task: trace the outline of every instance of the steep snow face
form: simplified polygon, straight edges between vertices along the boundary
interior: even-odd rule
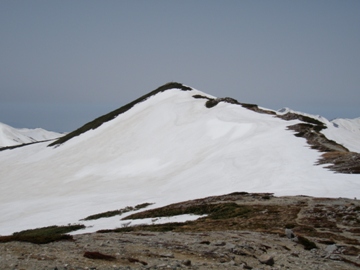
[[[40,128],[32,129],[27,129],[25,128],[21,129],[17,129],[2,123],[0,123],[0,147],[11,146],[41,141],[54,139],[62,136],[62,134],[45,130]]]
[[[320,156],[319,152],[309,149],[305,139],[295,137],[291,131],[286,130],[287,126],[298,123],[298,120],[285,121],[271,115],[256,113],[237,105],[221,102],[210,109],[205,107],[206,99],[193,99],[193,95],[207,95],[197,90],[187,91],[172,89],[152,96],[97,128],[86,132],[54,147],[48,147],[48,142],[0,152],[0,177],[1,181],[0,198],[0,234],[6,234],[25,229],[80,222],[79,220],[93,214],[148,202],[153,203],[152,208],[163,206],[172,203],[214,195],[220,195],[237,191],[256,192],[272,192],[276,195],[303,195],[340,197],[359,197],[360,183],[358,175],[343,175],[334,173],[314,164]],[[119,217],[85,223],[94,227],[86,231],[120,227]]]

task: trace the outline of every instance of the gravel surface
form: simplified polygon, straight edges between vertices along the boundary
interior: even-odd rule
[[[236,216],[215,219],[210,216],[182,224],[171,231],[155,231],[162,228],[149,226],[129,228],[119,232],[112,231],[73,235],[73,240],[54,242],[46,244],[36,244],[16,241],[0,243],[0,269],[50,269],[54,270],[107,269],[308,269],[360,269],[360,201],[347,199],[314,198],[305,196],[275,197],[270,194],[233,193],[226,195],[194,200],[168,206],[161,210],[186,209],[219,204],[227,205],[231,202],[242,207],[247,207],[247,211]],[[136,214],[151,216],[160,212],[155,209]]]
[[[14,242],[0,244],[0,269],[6,269],[157,269],[359,269],[360,263],[359,256],[352,256],[344,255],[344,250],[341,246],[321,244],[317,243],[318,249],[307,250],[293,239],[287,237],[271,234],[241,231],[213,231],[196,233],[182,232],[142,232],[120,233],[101,233],[78,235],[74,236],[74,241],[64,241],[40,245],[28,243]],[[109,255],[104,259],[95,259],[100,255]],[[93,258],[88,258],[83,255],[87,254],[93,254]]]

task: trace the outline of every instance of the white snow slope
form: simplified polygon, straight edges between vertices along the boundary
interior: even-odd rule
[[[238,105],[221,102],[213,108],[204,107],[206,99],[193,99],[194,94],[208,95],[196,90],[188,91],[173,89],[157,94],[97,128],[86,132],[56,147],[48,147],[49,143],[40,143],[0,152],[0,234],[5,235],[16,231],[53,225],[65,225],[69,223],[82,223],[89,227],[84,232],[120,227],[120,216],[110,218],[84,222],[79,220],[90,215],[147,202],[154,208],[177,202],[214,195],[221,195],[237,191],[256,192],[271,192],[277,195],[301,195],[340,197],[360,197],[360,176],[356,175],[335,173],[314,164],[321,155],[318,151],[310,149],[305,139],[296,137],[292,131],[287,130],[287,126],[298,123],[298,120],[286,121],[270,115],[253,112]]]
[[[0,123],[0,147],[12,146],[17,145],[36,142],[39,141],[49,140],[57,138],[63,136],[64,134],[48,131],[40,128],[32,129],[23,128],[21,129],[14,128],[5,124]]]
[[[351,151],[360,153],[360,117],[353,119],[336,119],[331,121],[331,124],[327,124],[328,128],[323,131],[323,134],[330,139],[335,141],[341,144],[347,148]]]

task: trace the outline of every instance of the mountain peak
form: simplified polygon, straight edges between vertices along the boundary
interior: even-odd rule
[[[134,106],[139,103],[143,102],[152,96],[165,91],[173,89],[178,89],[184,91],[190,91],[194,89],[177,82],[169,82],[148,93],[129,103],[111,112],[101,116],[86,124],[72,132],[71,132],[52,143],[48,146],[57,146],[69,140],[74,137],[75,137],[92,129],[96,129],[103,124],[113,119],[119,115],[129,110]]]

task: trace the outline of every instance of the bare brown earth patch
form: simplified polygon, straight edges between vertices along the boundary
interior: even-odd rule
[[[185,214],[189,214],[208,215],[195,221],[179,223],[171,231],[201,231],[224,230],[248,230],[276,234],[284,234],[284,228],[290,228],[295,232],[305,236],[316,237],[325,241],[340,241],[357,245],[360,245],[359,231],[360,227],[360,201],[342,198],[337,199],[331,198],[321,198],[302,196],[276,197],[269,193],[246,193],[241,192],[220,196],[215,196],[174,204],[159,208],[145,211],[128,216],[124,219],[132,219],[153,218]],[[160,230],[161,225],[155,226],[146,225],[126,228],[120,228],[116,231],[127,230],[135,231],[139,230],[156,228]]]
[[[128,218],[136,218],[168,216],[181,213],[199,213],[207,215],[195,221],[154,225],[142,225],[103,231],[97,233],[73,235],[73,241],[62,241],[43,244],[37,244],[15,241],[0,243],[0,269],[178,269],[358,269],[360,262],[360,201],[354,199],[336,198],[316,198],[304,196],[294,196],[276,197],[268,193],[252,193],[239,192],[221,196],[214,196],[170,205],[165,207],[143,211],[132,215]]]

